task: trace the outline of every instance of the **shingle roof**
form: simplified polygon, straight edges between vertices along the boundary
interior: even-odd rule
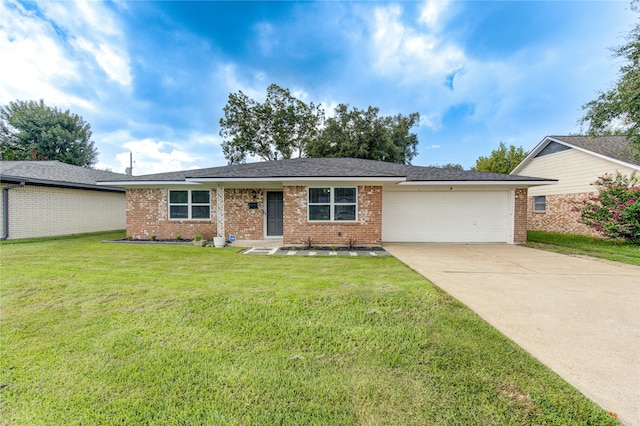
[[[633,148],[629,145],[628,140],[625,136],[602,136],[598,137],[580,136],[549,136],[545,139],[551,139],[562,142],[611,158],[640,166],[640,158],[632,158],[634,153]]]
[[[150,182],[182,181],[186,179],[216,179],[252,178],[257,179],[264,178],[335,178],[343,177],[354,178],[397,178],[409,181],[502,181],[506,182],[529,181],[547,181],[546,179],[493,173],[486,173],[407,165],[362,159],[346,158],[301,158],[252,163],[175,172],[136,176],[125,176],[116,180],[131,182],[141,181]]]
[[[25,180],[31,183],[43,185],[83,188],[89,188],[99,190],[107,190],[122,191],[122,188],[112,188],[96,185],[100,181],[109,181],[116,180],[128,177],[127,175],[105,171],[76,166],[55,161],[0,161],[0,180],[5,181],[18,181]]]

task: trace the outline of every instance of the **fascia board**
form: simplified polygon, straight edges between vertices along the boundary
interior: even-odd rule
[[[269,182],[396,182],[398,183],[406,181],[406,177],[266,177],[262,178],[187,178],[186,182],[202,183],[221,182],[219,183],[230,182],[246,182],[250,183]]]
[[[553,185],[558,183],[558,180],[551,180],[537,181],[408,181],[399,183],[398,186],[508,186],[515,187],[549,185]]]
[[[76,189],[100,191],[119,192],[123,192],[122,188],[111,185],[88,184],[82,183],[58,181],[52,180],[28,178],[4,175],[0,177],[0,181],[13,182],[24,182],[29,185]]]
[[[134,186],[150,186],[157,187],[167,185],[196,185],[198,183],[181,180],[179,181],[107,181],[97,182],[97,185],[105,186],[129,187]]]

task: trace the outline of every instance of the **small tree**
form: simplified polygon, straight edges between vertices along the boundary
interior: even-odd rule
[[[640,180],[634,173],[629,177],[618,173],[614,175],[606,174],[593,183],[599,190],[598,194],[582,201],[581,206],[576,208],[581,214],[581,222],[606,237],[625,240],[633,244],[640,244]]]
[[[509,174],[529,153],[522,147],[516,147],[511,145],[507,148],[504,142],[500,142],[499,148],[492,151],[489,157],[482,156],[477,159],[475,166],[471,167],[471,171],[502,173]]]

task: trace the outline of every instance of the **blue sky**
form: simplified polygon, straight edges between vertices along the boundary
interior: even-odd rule
[[[366,1],[182,2],[102,1],[27,2],[0,0],[0,105],[14,100],[43,99],[49,105],[73,111],[90,123],[99,153],[98,167],[123,172],[133,151],[135,175],[227,164],[220,147],[219,122],[229,94],[240,90],[256,100],[264,100],[268,85],[275,82],[306,102],[323,103],[328,114],[341,102],[360,108],[377,105],[383,115],[420,113],[418,156],[412,162],[418,165],[457,163],[470,168],[479,155],[488,155],[501,141],[531,150],[545,135],[578,133],[582,105],[615,83],[621,60],[612,58],[610,48],[625,43],[624,35],[639,17],[627,1],[413,1],[379,2]]]

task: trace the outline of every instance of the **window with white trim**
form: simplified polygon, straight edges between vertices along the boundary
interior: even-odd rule
[[[354,187],[324,187],[320,188],[308,188],[308,221],[356,221],[357,215],[357,189]]]
[[[533,211],[536,212],[546,212],[546,196],[534,196],[533,199]]]
[[[210,219],[210,190],[169,190],[169,219],[184,219],[203,220]]]

